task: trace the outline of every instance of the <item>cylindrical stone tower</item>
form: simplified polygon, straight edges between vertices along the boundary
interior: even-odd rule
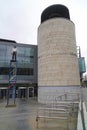
[[[78,91],[79,85],[80,87],[80,82],[79,71],[77,53],[76,43],[75,32],[75,26],[73,22],[71,21],[70,20],[69,12],[67,7],[57,4],[59,5],[53,5],[47,8],[42,12],[41,19],[41,23],[38,29],[38,101],[42,103],[46,103],[54,100],[54,97],[58,96],[59,93],[62,93],[66,91]]]

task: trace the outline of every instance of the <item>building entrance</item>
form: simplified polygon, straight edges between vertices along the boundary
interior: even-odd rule
[[[34,97],[35,93],[34,91],[34,87],[30,86],[32,87],[19,87],[17,91],[18,95],[16,96],[21,99],[27,98],[26,99]]]
[[[24,99],[22,98],[27,98],[27,88],[25,87],[19,87],[18,90],[18,98]]]
[[[7,88],[3,87],[1,88],[0,89],[0,99],[6,99],[7,95]]]
[[[28,90],[29,94],[28,95],[29,99],[31,97],[34,97],[34,87],[29,87]]]

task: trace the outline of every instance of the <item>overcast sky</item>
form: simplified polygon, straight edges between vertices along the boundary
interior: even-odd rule
[[[47,7],[53,4],[63,4],[68,7],[68,8],[70,12],[70,16],[71,20],[75,23],[76,35],[76,44],[81,47],[82,56],[84,56],[87,62],[87,59],[87,22],[87,0],[0,0],[0,38],[2,38],[14,40],[18,42],[29,44],[37,44],[37,29],[40,24],[40,19],[42,11]]]

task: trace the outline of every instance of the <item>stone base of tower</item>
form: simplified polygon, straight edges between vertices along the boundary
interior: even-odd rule
[[[80,86],[67,86],[69,87],[63,86],[59,86],[61,87],[55,86],[39,86],[38,89],[38,102],[41,103],[45,104],[50,103],[54,103],[58,101],[65,101],[66,100],[71,101],[75,101],[81,98],[79,97],[81,96],[80,93]]]

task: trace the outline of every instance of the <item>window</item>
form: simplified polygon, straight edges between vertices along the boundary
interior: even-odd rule
[[[23,63],[24,62],[25,50],[23,47],[17,47],[17,60],[21,63]]]
[[[30,48],[25,48],[25,56],[28,57],[30,56]]]
[[[6,57],[6,46],[4,45],[0,45],[0,61],[5,61]]]
[[[9,68],[1,67],[0,70],[0,75],[8,75],[9,73]]]
[[[18,68],[17,71],[17,75],[33,75],[33,68]]]
[[[33,75],[34,73],[33,72],[33,68],[17,68],[17,75]],[[1,67],[0,70],[0,75],[8,75],[9,73],[9,68],[5,67]]]
[[[17,59],[19,62],[20,63],[33,63],[34,61],[34,49],[33,48],[19,47],[18,48]]]
[[[6,53],[6,61],[10,61],[12,58],[12,53],[11,55],[13,46],[7,46]]]

